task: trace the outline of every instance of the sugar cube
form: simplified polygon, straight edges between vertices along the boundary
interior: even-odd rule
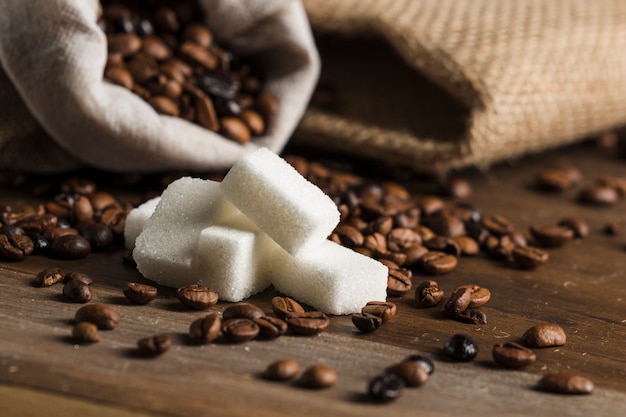
[[[304,253],[321,244],[333,230],[339,221],[339,212],[333,201],[316,186],[307,180],[282,158],[266,148],[261,148],[241,158],[228,172],[221,184],[222,192],[234,205],[290,254]]]
[[[128,214],[125,222],[124,235],[125,247],[129,249],[133,249],[135,245],[135,241],[143,229],[144,225],[153,213],[161,198],[160,196],[147,200],[147,201],[132,209]]]
[[[294,256],[279,248],[272,256],[271,271],[272,283],[277,290],[301,302],[327,313],[339,315],[357,313],[370,301],[385,301],[387,284],[388,271],[387,267],[375,260],[330,241],[326,239],[320,246],[309,252]]]
[[[223,197],[218,182],[187,177],[183,177],[171,183],[163,192],[160,201],[135,242],[133,257],[142,275],[161,284],[175,287],[191,283],[193,279],[190,274],[191,261],[196,251],[198,237],[203,229],[239,212]]]
[[[200,284],[216,290],[222,300],[233,302],[240,301],[264,290],[271,285],[268,272],[269,257],[276,247],[276,243],[260,230],[242,214],[228,218],[225,222],[205,228],[199,235],[196,254],[192,262],[192,274]]]

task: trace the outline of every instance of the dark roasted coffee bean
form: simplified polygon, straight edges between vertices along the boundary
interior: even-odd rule
[[[226,99],[217,97],[214,101],[215,108],[218,114],[222,116],[232,116],[237,117],[241,116],[242,111],[241,107],[238,102],[232,99]]]
[[[608,206],[613,205],[619,201],[620,197],[618,192],[613,188],[607,186],[597,185],[594,184],[587,187],[582,190],[579,194],[579,198],[581,202],[601,206]]]
[[[436,275],[448,273],[456,267],[458,261],[456,257],[439,251],[431,251],[423,255],[420,261],[420,265],[425,272]]]
[[[432,280],[426,280],[419,284],[415,292],[415,296],[418,306],[423,308],[427,308],[435,306],[441,302],[445,294],[443,290],[439,288],[438,283]]]
[[[266,339],[273,339],[283,335],[288,331],[288,327],[286,322],[278,318],[270,316],[264,316],[251,319],[258,325],[259,329],[259,335]]]
[[[470,284],[464,285],[458,287],[454,290],[455,292],[459,289],[466,288],[470,290],[470,302],[467,308],[473,309],[477,308],[487,303],[490,299],[491,295],[490,291],[486,288],[475,285]]]
[[[156,27],[160,30],[164,32],[174,33],[178,32],[180,27],[180,23],[176,14],[174,10],[168,7],[162,6],[155,10],[154,15],[154,23]]]
[[[220,334],[222,325],[222,321],[219,315],[215,313],[211,313],[204,317],[194,320],[191,324],[189,330],[189,337],[192,342],[200,344],[208,344],[214,341]]]
[[[374,301],[369,301],[361,310],[362,314],[363,313],[371,314],[378,317],[382,319],[383,322],[387,321],[395,316],[397,309],[396,305],[392,302]]]
[[[457,361],[471,361],[478,355],[478,347],[474,341],[470,336],[462,334],[455,334],[445,343],[443,351],[450,358]]]
[[[417,387],[424,384],[428,381],[430,374],[421,365],[414,361],[402,361],[391,366],[386,369],[385,372],[395,374],[402,378],[406,385],[410,387]]]
[[[398,227],[391,230],[387,236],[387,248],[391,251],[398,252],[403,251],[412,246],[419,245],[422,243],[421,236],[417,233],[411,229],[407,228],[402,228]]]
[[[560,191],[572,188],[580,183],[582,179],[582,175],[579,170],[569,167],[562,167],[560,168],[548,168],[541,171],[536,175],[535,182],[536,186],[540,189],[550,191]]]
[[[437,236],[423,243],[429,250],[442,252],[458,257],[461,255],[461,249],[455,238],[443,236]]]
[[[168,335],[160,334],[153,336],[142,338],[137,341],[137,348],[139,353],[145,356],[151,357],[160,355],[166,352],[170,349],[172,343],[171,339]]]
[[[375,331],[379,329],[382,324],[382,319],[379,317],[372,314],[366,313],[357,313],[351,315],[351,320],[354,325],[358,329],[362,332],[367,333]]]
[[[284,381],[292,379],[300,372],[300,368],[297,362],[291,359],[282,359],[272,363],[267,367],[263,373],[263,377],[267,379],[278,381]]]
[[[410,291],[412,287],[412,283],[411,278],[412,274],[410,270],[403,268],[399,268],[395,269],[389,269],[388,275],[387,286],[387,295],[393,297],[400,297]]]
[[[304,370],[297,383],[302,387],[316,389],[328,388],[336,384],[338,376],[335,370],[330,366],[322,364],[315,364]]]
[[[73,271],[72,272],[68,272],[63,278],[63,282],[66,283],[70,281],[75,280],[80,281],[87,285],[89,285],[93,283],[93,279],[87,274],[79,272]]]
[[[381,233],[375,232],[364,237],[363,242],[363,247],[371,251],[387,252],[388,248],[387,249],[387,244],[386,237]]]
[[[524,247],[516,247],[512,252],[512,257],[515,263],[519,265],[522,268],[529,269],[533,269],[547,262],[549,258],[549,256],[547,252],[538,248],[528,246]]]
[[[539,381],[537,385],[538,389],[545,391],[563,394],[580,395],[591,394],[594,389],[594,385],[591,380],[583,376],[567,372],[562,372],[560,373],[556,373],[544,375]]]
[[[369,396],[374,400],[378,402],[389,402],[395,400],[401,396],[405,387],[405,382],[401,377],[394,373],[384,373],[386,374],[379,375],[370,380],[367,388]]]
[[[265,93],[261,93],[257,98],[255,105],[256,109],[266,122],[266,124],[270,124],[274,122],[276,115],[278,111],[278,101],[272,96]]]
[[[262,309],[255,305],[250,303],[243,302],[235,304],[229,306],[223,311],[222,316],[225,321],[232,318],[246,318],[251,320],[257,318],[266,316]]]
[[[240,88],[240,84],[236,80],[211,74],[208,74],[198,78],[197,82],[197,86],[207,94],[214,97],[218,97],[226,99],[234,99]]]
[[[557,225],[568,228],[572,230],[574,234],[574,237],[578,238],[582,238],[586,237],[589,233],[589,226],[584,220],[576,218],[570,217],[569,218],[565,218],[559,221]]]
[[[72,329],[72,337],[75,343],[96,343],[100,341],[100,337],[98,327],[94,324],[90,322],[79,322],[74,325]]]
[[[495,362],[504,367],[512,369],[519,369],[528,366],[536,361],[536,356],[533,351],[519,344],[512,342],[507,342],[503,343],[495,344],[492,349],[492,355]]]
[[[438,235],[448,237],[454,237],[461,236],[466,234],[465,224],[459,217],[449,214],[444,210],[440,210],[428,218],[427,223],[430,229]]]
[[[114,237],[113,233],[109,227],[103,224],[90,221],[88,222],[80,223],[76,225],[76,228],[82,237],[83,236],[89,242],[90,246],[93,251],[100,251],[106,249],[112,245],[114,241]]]
[[[75,321],[78,322],[87,321],[96,325],[99,329],[108,330],[112,330],[119,324],[120,318],[118,314],[109,306],[105,304],[88,304],[78,309],[75,315]]]
[[[210,30],[203,25],[197,24],[190,24],[184,28],[182,37],[184,41],[192,42],[202,47],[206,48],[210,47],[213,41],[213,36]]]
[[[566,227],[553,225],[534,225],[529,228],[532,235],[539,244],[546,247],[559,247],[573,239],[574,233],[571,229]]]
[[[526,330],[522,337],[522,341],[525,346],[532,348],[541,348],[565,345],[567,338],[564,329],[556,324],[545,323],[536,325]]]
[[[434,372],[435,368],[434,364],[432,360],[419,354],[414,354],[416,355],[411,355],[403,359],[403,361],[408,362],[415,362],[420,366],[431,376]]]
[[[426,196],[421,199],[418,204],[421,212],[426,216],[430,216],[437,212],[445,207],[445,202],[441,199],[437,197],[431,196]]]
[[[63,276],[59,268],[55,267],[51,267],[43,270],[38,273],[33,282],[33,285],[37,287],[48,287],[53,285],[62,281]]]
[[[501,236],[509,234],[515,230],[514,226],[508,219],[500,215],[496,215],[483,219],[482,224],[489,232],[497,236]]]
[[[470,304],[471,300],[471,290],[467,287],[460,287],[455,289],[447,301],[442,305],[441,310],[441,314],[446,317],[454,317],[460,314],[466,310]]]
[[[25,231],[24,234],[32,240],[33,244],[33,250],[32,255],[46,255],[49,251],[50,243],[41,233]]]
[[[469,309],[469,308],[453,317],[456,320],[464,323],[475,324],[487,324],[487,317],[485,313],[477,309]]]
[[[91,246],[88,240],[79,235],[68,234],[54,239],[50,248],[50,253],[53,258],[70,260],[75,259],[80,259],[86,257],[91,251]]]
[[[364,236],[359,230],[352,226],[347,224],[342,224],[337,227],[334,231],[338,236],[342,245],[349,248],[353,248],[364,245]]]
[[[304,313],[305,311],[303,307],[297,302],[291,298],[287,297],[277,296],[272,298],[271,305],[272,303],[272,310],[277,317],[283,319],[285,318],[287,314],[294,313]]]
[[[79,303],[86,303],[90,301],[92,297],[92,294],[89,286],[83,282],[78,280],[70,280],[64,285],[63,290],[63,294],[65,298],[72,302]]]
[[[192,309],[199,310],[205,310],[218,303],[218,293],[212,289],[196,284],[185,286],[177,289],[178,297],[182,304]]]
[[[413,266],[419,264],[420,259],[430,250],[424,246],[420,245],[415,245],[407,248],[403,252],[406,256],[404,264],[406,266]]]
[[[60,186],[61,192],[67,194],[74,193],[82,195],[87,195],[92,194],[97,191],[97,186],[95,182],[85,178],[74,177],[63,180]]]
[[[143,305],[147,304],[156,298],[157,294],[157,288],[150,285],[133,282],[129,282],[124,285],[123,292],[124,296],[131,301],[136,304]]]
[[[12,261],[20,261],[32,253],[34,249],[34,244],[27,235],[20,235],[8,236],[4,234],[0,234],[0,259],[4,258],[4,259]]]
[[[328,316],[322,312],[316,311],[310,311],[312,312],[295,313],[297,312],[288,313],[284,318],[288,325],[289,330],[296,334],[305,335],[311,335],[320,333],[326,330],[330,323]]]
[[[231,318],[233,319],[223,320],[222,325],[222,333],[227,340],[233,342],[244,342],[256,338],[260,330],[258,325],[254,321],[244,318]]]

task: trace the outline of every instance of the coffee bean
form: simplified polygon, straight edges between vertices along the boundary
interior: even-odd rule
[[[454,237],[461,236],[466,234],[465,224],[459,217],[449,214],[445,210],[441,210],[428,217],[427,224],[432,231],[438,235],[446,237]]]
[[[405,382],[401,377],[394,373],[384,373],[386,374],[379,375],[371,379],[368,383],[367,391],[370,397],[377,402],[389,402],[395,400],[401,396],[405,387]]]
[[[454,238],[454,240],[460,249],[461,255],[472,256],[478,254],[480,250],[479,244],[472,238],[468,236],[459,236]]]
[[[50,246],[50,242],[41,234],[36,232],[25,231],[24,234],[32,240],[34,248],[32,254],[35,255],[46,255],[49,251]]]
[[[241,112],[241,118],[247,126],[254,136],[261,136],[265,131],[265,122],[261,115],[257,112],[250,109],[246,109]]]
[[[255,105],[256,110],[259,112],[266,122],[266,124],[270,124],[274,122],[278,109],[279,104],[276,98],[266,93],[261,93],[257,98]]]
[[[251,139],[251,134],[250,130],[246,125],[240,118],[232,117],[224,117],[219,119],[220,125],[220,133],[225,136],[225,137],[234,141],[237,143],[242,144],[248,143]]]
[[[33,281],[33,285],[37,287],[48,287],[53,285],[62,281],[63,276],[59,268],[55,267],[51,267],[43,270],[38,273]]]
[[[536,325],[526,330],[522,337],[522,341],[525,346],[532,348],[541,348],[565,345],[567,338],[564,329],[556,324],[545,323]]]
[[[594,389],[594,385],[591,380],[583,376],[568,372],[561,372],[544,375],[539,381],[536,388],[545,391],[562,394],[583,395],[592,393]]]
[[[566,227],[553,225],[534,225],[529,228],[530,232],[540,245],[547,247],[559,247],[573,239],[574,233],[571,229]]]
[[[146,284],[142,284],[134,282],[129,282],[124,285],[123,292],[124,296],[131,301],[136,304],[143,305],[147,304],[156,298],[157,294],[157,288]]]
[[[291,359],[282,359],[277,361],[273,362],[267,367],[263,373],[263,377],[270,380],[283,381],[289,380],[294,378],[300,371],[300,367],[297,362]]]
[[[190,324],[189,333],[189,337],[192,342],[200,344],[208,344],[214,341],[220,334],[222,325],[222,321],[219,315],[215,313],[211,313],[204,317],[195,320]]]
[[[395,316],[397,309],[396,304],[391,302],[375,301],[370,301],[361,309],[361,313],[370,314],[380,318],[384,322],[390,319]]]
[[[338,235],[341,245],[351,248],[355,248],[364,244],[364,237],[362,233],[356,228],[348,224],[342,224],[337,227],[334,232]]]
[[[587,223],[583,220],[577,218],[570,217],[562,219],[558,222],[559,226],[565,227],[570,229],[574,232],[574,237],[578,238],[582,238],[586,237],[589,233],[589,227]]]
[[[201,95],[196,98],[195,103],[197,114],[197,119],[199,124],[204,127],[212,131],[216,132],[220,129],[220,125],[216,111],[213,102],[210,98],[205,95]]]
[[[80,234],[82,236],[89,242],[90,246],[93,251],[101,251],[110,247],[114,241],[114,235],[110,228],[103,224],[90,221],[88,222],[84,222],[76,224],[76,228]]]
[[[511,221],[503,216],[499,215],[495,215],[490,217],[483,219],[482,223],[483,227],[493,234],[497,236],[501,236],[509,234],[515,230],[514,226]]]
[[[69,260],[80,259],[86,257],[91,251],[91,246],[88,240],[81,236],[72,234],[68,235],[65,235],[58,238],[54,239],[50,248],[50,254],[55,258]]]
[[[382,323],[382,319],[375,315],[367,313],[352,314],[351,319],[356,328],[360,330],[361,332],[366,333],[372,332],[379,329]]]
[[[453,318],[458,321],[465,323],[474,324],[487,324],[487,317],[485,313],[477,309],[469,309],[469,308],[457,314]]]
[[[454,177],[449,177],[440,187],[442,193],[446,196],[462,199],[468,198],[472,192],[472,187],[470,183],[466,180],[462,178]]]
[[[608,206],[613,205],[619,201],[620,197],[619,193],[615,189],[608,186],[598,185],[594,184],[583,189],[579,194],[579,199],[581,202],[599,206]]]
[[[450,358],[457,361],[471,361],[478,355],[478,347],[471,337],[463,334],[455,334],[445,343],[443,351]]]
[[[140,49],[142,44],[141,39],[137,35],[130,33],[121,33],[117,34],[111,34],[107,35],[107,44],[109,53],[118,53],[125,57],[129,57],[137,53]]]
[[[70,280],[64,285],[63,290],[63,294],[69,301],[77,303],[86,303],[90,301],[92,297],[92,294],[89,286],[83,282],[78,280]]]
[[[66,273],[63,278],[63,282],[66,283],[71,282],[69,281],[75,280],[79,281],[87,285],[89,285],[93,283],[93,279],[87,274],[79,272],[73,271]]]
[[[402,360],[408,362],[415,362],[420,366],[426,371],[428,375],[433,375],[435,368],[434,364],[432,360],[428,358],[418,354],[414,354],[407,357]]]
[[[449,298],[442,306],[440,311],[443,316],[448,317],[454,317],[465,311],[471,303],[471,289],[467,287],[459,287],[455,289]]]
[[[626,233],[626,221],[622,221],[618,220],[619,221],[613,221],[606,224],[603,229],[604,233],[611,235],[620,235]]]
[[[437,211],[442,210],[445,206],[445,202],[441,199],[437,197],[431,196],[426,196],[419,201],[418,206],[421,212],[426,216],[430,216],[437,212]]]
[[[481,287],[477,285],[470,284],[468,285],[463,285],[458,287],[453,291],[455,291],[461,288],[466,288],[470,290],[470,302],[467,308],[474,309],[482,306],[488,302],[491,296],[490,292],[487,288]]]
[[[315,311],[310,312],[294,313],[289,313],[283,318],[287,323],[289,330],[296,334],[303,335],[311,335],[320,333],[326,330],[330,324],[330,320],[323,312]]]
[[[427,308],[435,306],[441,302],[445,294],[443,290],[439,288],[438,283],[432,280],[426,280],[419,284],[415,292],[415,296],[418,306],[423,308]]]
[[[429,250],[429,249],[424,246],[420,245],[415,245],[405,248],[404,253],[406,257],[404,264],[406,266],[413,266],[418,265],[421,259]]]
[[[20,261],[33,252],[34,246],[31,239],[24,235],[9,236],[5,234],[0,234],[0,256],[6,260],[15,261]]]
[[[213,36],[210,30],[206,27],[202,25],[198,24],[191,24],[185,28],[182,36],[183,40],[192,42],[202,47],[206,48],[210,47],[213,41]]]
[[[95,324],[99,329],[106,330],[112,330],[120,323],[120,316],[109,306],[105,304],[88,304],[78,309],[75,315],[75,322],[81,322],[86,321]]]
[[[196,284],[185,286],[177,289],[178,297],[181,303],[190,308],[196,310],[205,310],[218,303],[218,293],[212,289]]]
[[[624,178],[607,176],[603,176],[596,179],[596,184],[601,186],[605,186],[614,189],[618,194],[621,198],[626,197],[626,179]]]
[[[492,355],[495,362],[504,367],[513,369],[517,369],[525,367],[535,362],[537,357],[533,351],[519,344],[512,342],[506,342],[504,343],[495,344],[492,349]]]
[[[417,387],[425,384],[428,380],[430,375],[420,364],[415,361],[402,361],[391,366],[386,369],[385,372],[395,374],[402,378],[406,386],[413,387]]]
[[[322,364],[315,364],[306,369],[302,374],[297,383],[302,387],[316,389],[328,388],[336,384],[338,377],[337,373],[332,367]]]
[[[288,326],[286,322],[278,318],[270,316],[264,316],[251,319],[258,325],[259,329],[259,335],[266,339],[273,339],[283,335],[287,332]]]
[[[227,340],[233,342],[245,342],[254,339],[258,335],[260,330],[258,325],[252,320],[244,318],[233,318],[222,321],[222,333]]]
[[[419,245],[422,243],[421,236],[417,233],[411,229],[398,227],[391,230],[387,236],[387,246],[390,251],[398,252],[403,251],[412,246]]]
[[[145,356],[150,357],[158,356],[166,352],[170,349],[172,343],[171,339],[168,335],[162,334],[156,335],[142,338],[137,341],[137,349],[140,354]]]
[[[90,322],[85,321],[83,322],[79,322],[74,325],[72,329],[72,336],[73,340],[77,343],[96,343],[100,341],[100,337],[98,327],[94,324]]]
[[[509,259],[512,255],[512,251],[515,249],[516,245],[512,239],[510,234],[499,236],[494,235],[488,236],[484,242],[484,246],[488,254],[492,257],[496,259],[503,260]]]
[[[579,184],[582,179],[582,175],[579,170],[571,167],[562,167],[560,168],[548,168],[541,171],[537,174],[535,181],[536,186],[540,189],[548,191],[561,191],[569,189]]]
[[[391,297],[400,297],[410,291],[412,287],[412,283],[411,278],[412,274],[410,270],[403,268],[399,268],[395,269],[389,269],[388,275],[387,286],[387,295]]]
[[[458,261],[456,257],[439,251],[431,251],[423,255],[420,261],[420,265],[423,270],[429,274],[438,275],[447,273],[453,270],[456,266]]]
[[[132,90],[134,86],[134,81],[131,73],[126,68],[119,66],[113,66],[105,69],[104,77],[108,80],[113,83],[121,86],[129,90]]]
[[[162,96],[158,95],[160,96],[155,96],[148,99],[148,103],[155,109],[157,113],[164,115],[176,117],[180,115],[180,111],[177,105],[173,100],[166,96]]]
[[[548,253],[538,248],[527,246],[525,247],[516,247],[512,252],[512,257],[515,263],[519,265],[522,268],[529,269],[533,269],[547,262],[549,258]]]
[[[255,305],[250,303],[241,302],[236,304],[229,306],[223,311],[222,316],[225,321],[232,318],[246,318],[252,320],[256,318],[264,317],[265,315],[262,309]]]
[[[277,296],[272,298],[271,305],[272,303],[272,310],[277,317],[283,319],[290,313],[304,313],[305,311],[303,307],[297,302],[291,298],[287,297]]]

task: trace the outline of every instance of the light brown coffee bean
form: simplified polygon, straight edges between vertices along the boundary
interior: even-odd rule
[[[148,102],[156,111],[158,113],[163,115],[172,116],[176,117],[180,115],[180,111],[178,107],[174,101],[170,98],[166,96],[158,95],[160,96],[154,96],[149,99]]]
[[[413,266],[418,265],[421,259],[429,250],[429,249],[424,246],[420,245],[415,245],[405,248],[404,253],[406,257],[404,264],[406,266]]]
[[[289,330],[296,334],[303,335],[311,335],[320,333],[326,330],[330,323],[328,316],[322,312],[316,311],[312,311],[310,312],[294,313],[289,313],[283,318],[287,323]]]
[[[338,376],[335,370],[330,366],[322,364],[315,364],[306,369],[298,380],[299,385],[306,388],[317,389],[328,388],[336,384]]]
[[[125,67],[118,66],[107,67],[104,74],[105,78],[113,83],[121,86],[131,91],[134,86],[134,81],[131,73]]]
[[[271,124],[274,122],[276,115],[278,111],[278,103],[276,99],[272,96],[265,93],[261,93],[257,98],[255,105],[256,109],[266,122],[266,124]]]
[[[75,322],[81,322],[86,321],[95,324],[100,330],[112,330],[120,323],[120,317],[109,305],[97,303],[98,304],[88,304],[78,309],[75,315]]]
[[[33,285],[37,287],[48,287],[53,285],[62,281],[63,276],[59,268],[55,267],[51,267],[43,270],[38,273],[33,282]]]
[[[516,264],[517,264],[522,268],[528,269],[532,269],[536,268],[541,265],[545,264],[549,258],[549,254],[545,251],[541,249],[529,246],[524,247],[516,247],[512,252],[512,258]]]
[[[420,283],[416,289],[415,294],[416,301],[418,306],[423,308],[427,308],[432,307],[440,303],[443,299],[445,294],[443,289],[439,288],[437,281],[431,280],[427,280]]]
[[[267,367],[263,373],[263,377],[267,379],[279,381],[284,381],[292,379],[300,372],[300,367],[297,362],[291,359],[282,359],[277,361],[273,362]]]
[[[192,309],[199,310],[205,310],[214,305],[217,304],[219,297],[216,291],[206,287],[196,284],[192,284],[192,285],[181,287],[177,290],[178,297],[181,303]]]
[[[382,319],[383,322],[387,321],[394,317],[397,311],[397,308],[395,303],[384,301],[371,301],[367,302],[366,306],[362,307],[361,312],[374,315]]]
[[[452,318],[467,310],[468,307],[471,301],[471,290],[467,287],[459,287],[454,291],[446,302],[442,305],[441,309],[441,313],[443,316]]]
[[[519,344],[512,342],[506,342],[504,343],[499,343],[494,345],[492,349],[492,355],[495,362],[504,367],[512,369],[519,369],[528,366],[536,361],[536,356],[533,351]]]
[[[387,373],[392,373],[397,375],[404,380],[406,386],[413,387],[417,387],[423,385],[428,381],[430,376],[426,369],[416,361],[402,361],[389,367],[384,371]]]
[[[539,381],[536,388],[545,391],[562,394],[584,395],[593,393],[594,385],[591,380],[583,376],[568,372],[561,372],[544,375]]]
[[[362,233],[356,228],[348,224],[341,224],[334,231],[338,236],[342,245],[349,248],[353,248],[361,246],[364,244],[364,237]]]
[[[420,263],[421,268],[426,272],[435,275],[444,274],[453,270],[457,265],[457,259],[455,256],[447,254],[443,252],[435,251],[431,251],[422,256]]]
[[[580,191],[579,198],[581,202],[601,206],[610,206],[615,204],[619,201],[620,197],[619,193],[612,187],[593,184]]]
[[[482,306],[488,302],[491,296],[490,292],[487,288],[481,287],[477,285],[471,284],[466,285],[461,285],[454,290],[455,293],[458,289],[465,288],[469,289],[470,293],[470,302],[467,308],[474,309]]]
[[[7,234],[0,234],[0,259],[4,258],[4,259],[12,261],[20,261],[29,255],[34,251],[34,245],[32,240],[28,236],[21,234],[10,236],[5,235]]]
[[[156,335],[142,338],[137,341],[137,349],[140,354],[148,357],[152,357],[161,355],[166,352],[170,349],[172,343],[171,339],[168,335],[162,334]]]
[[[195,102],[197,114],[198,123],[202,126],[212,131],[216,132],[220,129],[220,125],[214,105],[211,99],[207,95],[202,94],[196,98]]]
[[[240,144],[248,143],[251,139],[251,133],[249,129],[244,122],[240,119],[236,117],[223,117],[219,119],[220,127],[220,133],[227,138],[232,140]]]
[[[85,343],[96,343],[100,341],[100,335],[98,329],[96,325],[90,322],[85,321],[83,322],[79,322],[74,325],[72,329],[72,337],[75,342],[80,344]]]
[[[559,247],[572,240],[574,236],[572,229],[566,227],[553,225],[534,225],[529,228],[531,234],[540,245],[547,247]]]
[[[564,329],[556,324],[545,323],[536,325],[530,328],[523,334],[522,339],[524,345],[531,348],[541,348],[565,345],[567,338]]]
[[[218,67],[219,62],[217,58],[213,53],[206,49],[194,43],[188,42],[184,42],[180,47],[179,51],[181,55],[192,63],[199,65],[203,67],[208,70],[214,70]]]
[[[169,47],[163,41],[163,40],[156,36],[146,36],[141,39],[142,44],[141,47],[141,51],[147,54],[160,61],[165,60],[171,56],[171,51]]]
[[[206,26],[198,24],[190,24],[184,28],[182,37],[184,41],[188,41],[198,45],[205,48],[209,48],[213,42],[213,35],[209,29]]]
[[[480,252],[480,248],[478,242],[472,238],[468,236],[460,236],[453,238],[459,247],[462,255],[467,256],[472,256],[477,254]]]
[[[259,113],[251,109],[247,109],[242,111],[241,118],[247,126],[254,136],[261,136],[265,131],[265,122],[262,117]]]
[[[131,301],[136,304],[143,305],[147,304],[152,301],[156,298],[158,293],[157,288],[146,284],[142,284],[134,282],[130,282],[125,284],[123,291],[124,296]]]
[[[231,318],[233,319],[223,320],[222,325],[222,333],[227,340],[233,342],[244,342],[256,338],[260,330],[258,325],[254,321],[244,318]]]
[[[124,57],[128,57],[133,55],[137,53],[140,49],[142,44],[141,39],[137,35],[130,33],[121,33],[117,34],[111,34],[107,35],[107,41],[108,51],[111,53],[119,53]]]
[[[195,320],[190,324],[189,333],[189,337],[192,342],[200,344],[208,344],[214,341],[220,335],[222,324],[222,320],[219,315],[215,313],[211,313],[204,317]]]
[[[305,309],[298,302],[293,299],[289,297],[277,296],[273,297],[271,302],[272,306],[272,310],[278,318],[283,319],[290,313],[304,313]]]
[[[548,191],[561,191],[569,189],[577,185],[581,182],[583,177],[581,172],[577,169],[572,167],[559,167],[557,168],[546,168],[538,173],[535,179],[536,186],[540,189]]]

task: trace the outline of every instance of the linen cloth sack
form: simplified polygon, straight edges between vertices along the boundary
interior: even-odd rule
[[[106,37],[98,26],[99,2],[94,0],[4,0],[0,17],[0,167],[33,172],[65,171],[88,165],[111,171],[211,170],[228,168],[245,153],[261,146],[280,152],[303,114],[319,73],[319,61],[306,15],[301,3],[295,0],[202,0],[201,5],[206,12],[208,25],[225,48],[243,56],[254,56],[260,63],[260,70],[265,75],[264,90],[278,98],[279,109],[274,121],[263,136],[244,146],[228,140],[217,134],[179,118],[159,115],[145,102],[133,93],[103,80],[107,51]]]
[[[310,106],[296,134],[293,142],[321,146],[377,159],[423,171],[439,170],[472,165],[486,167],[495,162],[569,143],[626,123],[626,1],[620,0],[340,0],[304,0],[323,64],[320,82],[335,98],[324,107]]]

